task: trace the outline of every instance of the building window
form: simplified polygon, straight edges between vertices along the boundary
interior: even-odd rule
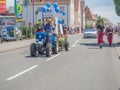
[[[60,8],[60,12],[61,14],[64,10],[65,12],[65,7],[58,7]]]

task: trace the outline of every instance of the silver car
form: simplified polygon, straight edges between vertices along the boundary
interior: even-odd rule
[[[11,40],[22,40],[22,34],[21,30],[20,30],[15,26],[6,26],[5,29],[4,27],[0,33],[0,37],[1,35],[2,40],[10,41]]]
[[[97,30],[94,28],[88,28],[90,29],[85,29],[83,34],[83,38],[97,38],[98,37]]]

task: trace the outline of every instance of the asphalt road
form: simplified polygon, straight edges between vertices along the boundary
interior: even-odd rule
[[[34,58],[30,56],[29,52],[29,48],[20,49],[18,50],[4,53],[0,53],[0,90],[119,90],[117,87],[117,81],[116,74],[114,68],[113,62],[114,54],[116,54],[112,52],[113,49],[108,47],[108,46],[107,42],[103,48],[104,49],[99,49],[99,47],[97,44],[97,39],[84,39],[83,40],[82,35],[79,34],[75,35],[71,35],[69,38],[70,45],[70,49],[68,52],[64,51],[63,51],[56,55],[52,55],[49,59],[43,55],[38,55]]]

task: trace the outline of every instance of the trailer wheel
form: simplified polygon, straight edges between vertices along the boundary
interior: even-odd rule
[[[53,54],[58,54],[59,50],[59,46],[57,41],[55,44],[55,47],[53,49]]]
[[[69,43],[70,42],[66,41],[64,47],[65,47],[65,51],[68,51],[69,49]]]
[[[30,52],[32,57],[35,57],[36,55],[36,44],[34,43],[32,43],[30,47]]]

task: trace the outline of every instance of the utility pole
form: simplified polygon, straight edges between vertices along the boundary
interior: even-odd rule
[[[33,8],[33,27],[34,25],[34,0],[32,0]]]

